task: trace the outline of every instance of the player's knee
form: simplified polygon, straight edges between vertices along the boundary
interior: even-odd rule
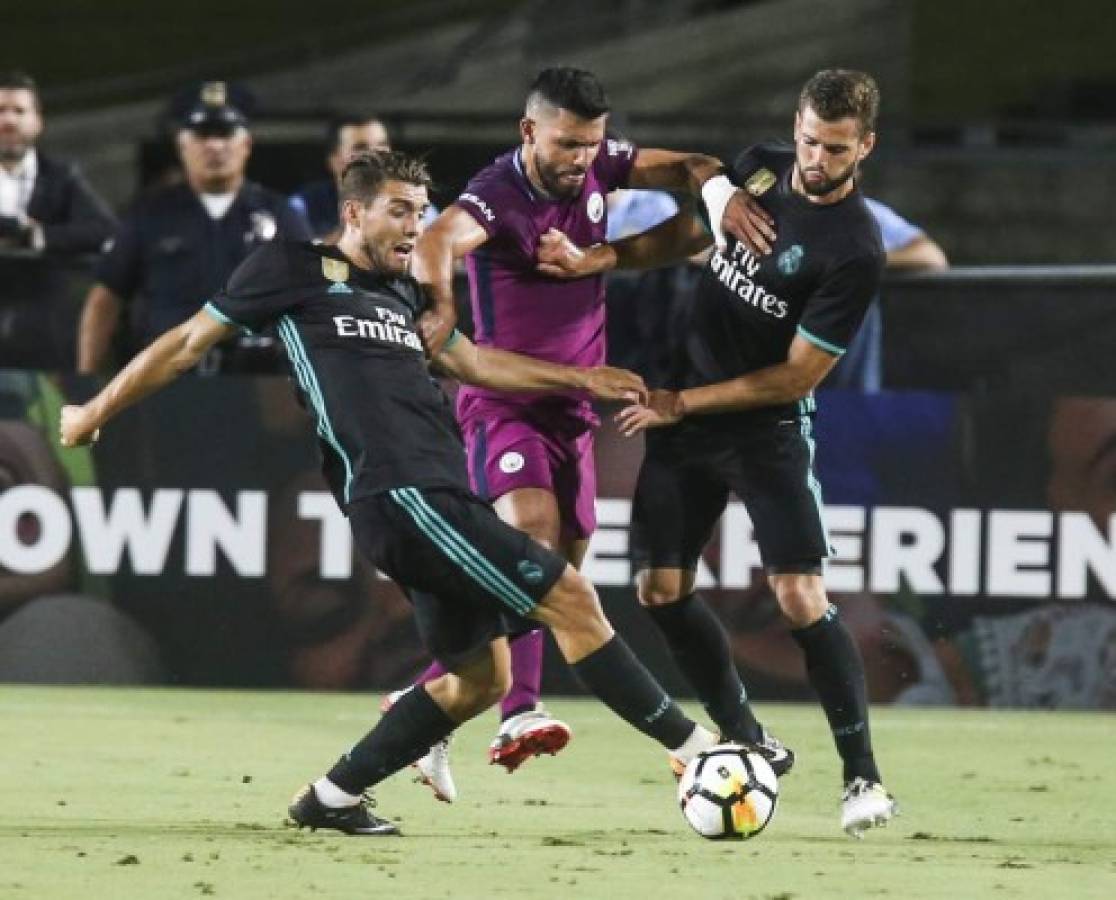
[[[639,603],[645,607],[654,607],[666,605],[678,601],[686,592],[686,586],[683,582],[682,573],[672,570],[668,571],[660,570],[649,570],[640,573],[637,579],[637,595]]]
[[[773,586],[781,611],[792,627],[803,628],[816,622],[825,612],[828,606],[828,600],[819,579],[815,584],[813,579],[793,578],[781,582],[777,580]]]

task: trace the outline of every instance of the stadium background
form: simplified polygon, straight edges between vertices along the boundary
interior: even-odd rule
[[[1059,707],[1116,705],[1116,497],[1113,233],[1104,197],[1112,193],[1116,68],[1099,3],[772,0],[617,4],[510,2],[337,3],[318,21],[299,3],[192,4],[189,10],[145,12],[124,1],[90,5],[74,1],[7,12],[8,61],[37,75],[48,114],[44,146],[81,163],[92,183],[121,210],[172,159],[165,117],[169,96],[206,78],[228,78],[244,85],[254,96],[252,177],[284,192],[321,174],[321,132],[329,114],[358,110],[384,115],[399,147],[429,153],[444,205],[473,171],[513,141],[524,84],[541,64],[567,60],[597,70],[637,142],[729,153],[757,138],[787,134],[796,90],[808,74],[825,63],[861,67],[878,74],[884,96],[881,144],[866,169],[865,188],[934,235],[957,266],[947,274],[890,278],[883,295],[886,332],[883,394],[823,394],[819,462],[841,552],[866,571],[837,592],[862,643],[876,700]],[[139,681],[192,685],[378,688],[396,686],[422,664],[405,607],[387,583],[314,553],[324,528],[309,436],[282,378],[189,381],[125,418],[90,454],[60,454],[52,427],[61,401],[87,395],[94,386],[64,373],[0,372],[0,443],[5,475],[0,511],[0,615],[6,618],[0,662],[43,681]],[[748,582],[745,545],[714,543],[707,556],[711,595],[733,626],[740,657],[760,698],[804,698],[802,673],[783,657],[763,589]],[[661,648],[643,625],[626,579],[624,511],[638,449],[605,433],[601,451],[603,516],[592,570],[612,616],[674,689],[682,688]],[[116,497],[122,523],[129,503],[164,512],[165,554],[138,530],[147,557],[112,552],[96,513]],[[130,625],[104,633],[72,628],[72,616],[97,598],[113,604]],[[56,606],[49,631],[19,629],[21,609]],[[575,688],[552,652],[546,686],[565,693]],[[1098,453],[1082,458],[1071,438],[1099,431]],[[70,311],[89,279],[79,264],[72,273]],[[877,574],[888,547],[909,563]]]

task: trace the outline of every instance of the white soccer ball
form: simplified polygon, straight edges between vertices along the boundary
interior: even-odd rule
[[[769,763],[758,753],[736,744],[723,744],[697,754],[686,767],[678,785],[679,802],[686,820],[697,833],[708,839],[747,839],[758,835],[773,817],[777,805],[778,781]]]

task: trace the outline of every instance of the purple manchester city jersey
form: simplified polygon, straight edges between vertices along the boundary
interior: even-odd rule
[[[552,362],[581,366],[602,365],[605,358],[605,316],[603,275],[567,281],[548,277],[536,271],[536,254],[540,236],[552,227],[563,232],[579,247],[606,240],[607,193],[626,186],[637,150],[626,141],[604,140],[578,196],[570,200],[552,199],[539,193],[527,179],[519,148],[502,155],[475,176],[455,202],[484,228],[490,238],[466,258],[476,343],[521,353]],[[463,411],[489,399],[504,404],[535,404],[541,396],[511,395],[465,386],[459,394],[459,408]],[[564,405],[589,409],[586,397],[572,392]]]

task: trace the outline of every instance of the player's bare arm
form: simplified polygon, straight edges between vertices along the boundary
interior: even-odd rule
[[[620,241],[603,243],[580,249],[562,232],[552,228],[540,237],[537,255],[539,271],[555,278],[579,278],[615,269],[649,269],[678,263],[703,250],[712,242],[712,238],[690,208],[684,205],[677,214],[644,232],[624,238]]]
[[[705,203],[714,237],[719,248],[726,246],[725,234],[730,234],[758,255],[768,255],[776,238],[775,224],[770,214],[748,193],[735,187],[725,174],[722,162],[711,156],[656,149],[641,149],[636,156],[629,178],[629,186],[633,188],[685,191]]]
[[[440,370],[462,382],[501,391],[539,391],[571,388],[586,391],[598,400],[625,400],[638,403],[646,396],[647,390],[642,378],[633,372],[606,366],[583,368],[561,365],[489,347],[479,347],[463,335],[459,335],[435,360]]]
[[[133,359],[87,404],[64,406],[61,413],[61,444],[70,447],[91,443],[96,439],[100,428],[119,412],[161,388],[194,366],[207,350],[236,331],[235,327],[217,321],[204,308],[184,323],[166,332]]]
[[[452,286],[454,262],[484,243],[489,236],[471,215],[456,207],[451,206],[440,214],[433,224],[420,236],[416,244],[411,265],[412,275],[424,286],[432,300],[432,305],[420,318],[418,324],[421,336],[431,358],[436,358],[444,347],[456,324],[456,309]]]
[[[788,358],[785,362],[764,368],[733,379],[678,391],[658,390],[651,391],[646,405],[631,405],[618,413],[616,419],[622,434],[629,436],[648,429],[674,424],[686,416],[732,412],[794,402],[806,396],[817,387],[837,361],[837,356],[822,349],[800,336],[796,336],[790,346]]]

